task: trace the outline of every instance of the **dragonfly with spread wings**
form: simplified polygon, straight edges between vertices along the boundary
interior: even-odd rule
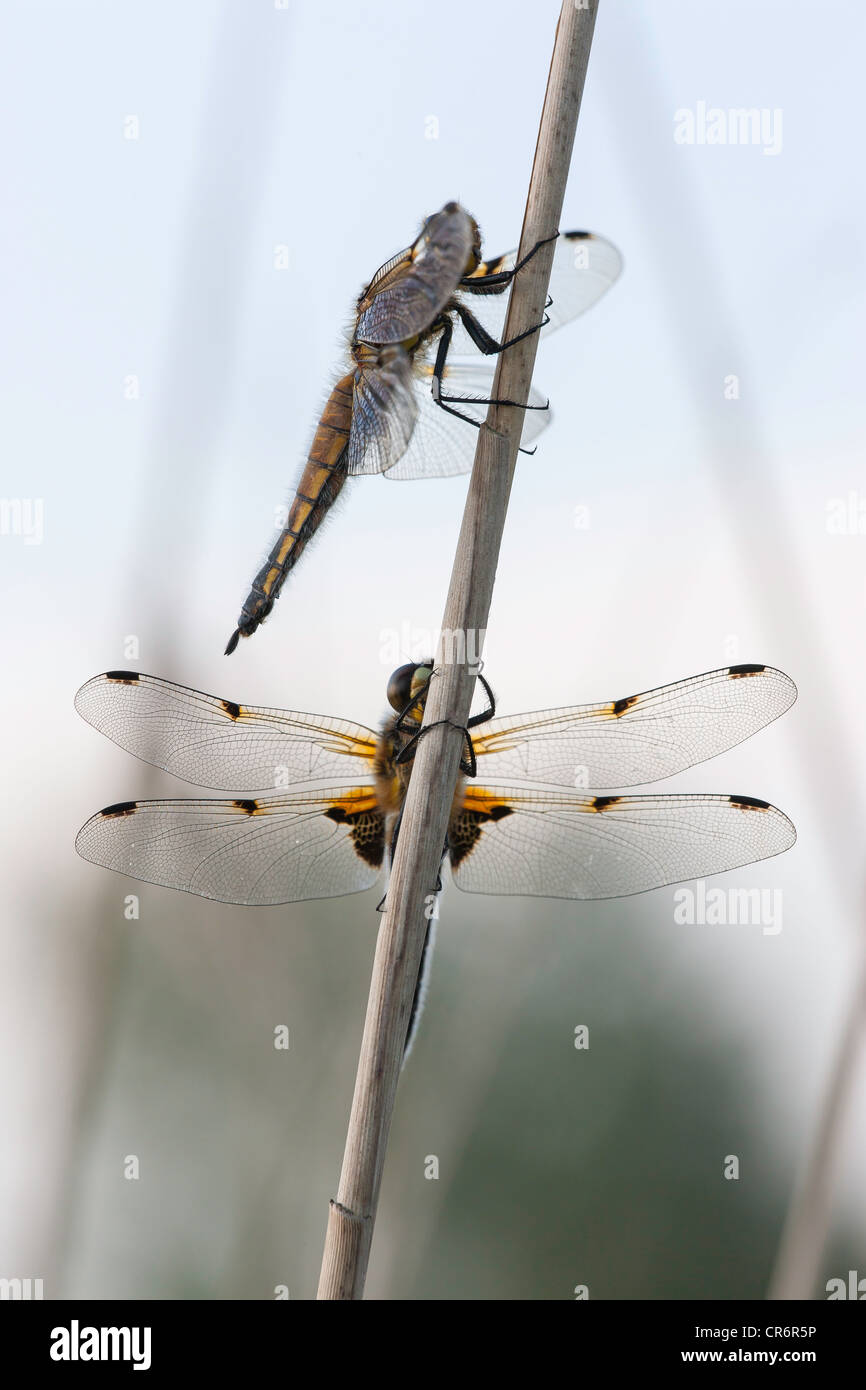
[[[544,243],[539,243],[519,262],[516,251],[483,261],[479,225],[458,203],[450,202],[426,221],[414,243],[382,265],[358,298],[350,346],[351,369],[337,381],[323,410],[282,530],[249,592],[225,652],[233,653],[241,636],[251,636],[270,613],[287,576],[324,520],[349,476],[382,473],[391,480],[451,476],[470,470],[477,438],[469,425],[480,426],[491,400],[495,356],[527,334],[503,342],[508,284]],[[606,239],[576,230],[556,237],[548,307],[542,324],[526,331],[549,333],[591,307],[619,276],[622,262],[618,251]],[[527,404],[521,446],[526,448],[549,421],[545,399],[533,388]]]
[[[234,904],[264,906],[354,893],[372,887],[386,865],[392,828],[402,806],[413,762],[401,756],[418,734],[432,666],[412,662],[392,675],[387,694],[394,713],[378,732],[342,719],[242,705],[148,675],[125,671],[109,672],[87,681],[75,698],[82,717],[128,752],[195,785],[234,792],[230,799],[133,800],[107,807],[87,820],[75,843],[84,859],[146,881]],[[739,795],[597,793],[656,782],[731,748],[786,712],[797,696],[791,678],[771,667],[741,664],[618,700],[506,717],[477,716],[469,735],[478,777],[461,776],[455,795],[445,850],[457,887],[472,892],[586,899],[626,895],[735,868],[779,853],[794,844],[795,828],[782,812],[760,799]],[[319,785],[333,778],[345,779],[339,788]]]
[[[342,719],[242,705],[144,674],[117,670],[92,678],[76,694],[76,707],[85,720],[135,756],[198,786],[233,791],[232,798],[129,801],[108,806],[86,821],[75,842],[84,859],[142,880],[228,903],[263,906],[350,894],[372,887],[388,864],[396,836],[433,667],[428,663],[409,663],[393,673],[386,692],[393,712],[378,732]],[[794,683],[780,671],[755,664],[718,670],[620,700],[497,718],[491,691],[482,677],[490,708],[472,717],[443,852],[458,887],[471,892],[585,899],[627,895],[734,868],[782,853],[797,839],[793,824],[779,809],[749,795],[599,794],[599,790],[657,782],[733,747],[784,713],[797,698]],[[409,1026],[411,1042],[420,1009],[433,937],[430,923]],[[349,779],[339,787],[320,786],[334,777]]]

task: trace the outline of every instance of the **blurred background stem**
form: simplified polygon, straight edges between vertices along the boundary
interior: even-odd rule
[[[837,1161],[843,1144],[863,1042],[866,1013],[866,955],[864,951],[858,977],[822,1100],[819,1116],[803,1177],[789,1209],[768,1293],[770,1300],[802,1300],[814,1297],[831,1219]]]

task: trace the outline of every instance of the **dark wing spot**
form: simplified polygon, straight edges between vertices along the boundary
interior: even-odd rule
[[[333,806],[323,813],[326,817],[339,824],[346,824],[352,826],[351,837],[355,851],[360,858],[373,867],[380,868],[384,860],[385,830],[383,817],[379,811],[370,811],[346,812],[343,807]]]
[[[729,800],[732,805],[745,809],[757,809],[765,811],[770,809],[770,805],[765,801],[747,796],[737,795],[730,795]]]
[[[137,801],[131,801],[123,803],[117,803],[103,809],[99,814],[104,818],[118,817],[132,814],[137,808]]]
[[[569,231],[562,234],[563,238],[568,241],[590,239],[593,237],[593,233],[586,231]]]
[[[232,803],[237,809],[242,810],[251,815],[255,813],[258,809],[257,803],[255,799],[235,799]]]
[[[735,678],[757,674],[764,672],[767,668],[763,665],[755,664],[740,664],[729,668],[728,673],[731,677]]]
[[[226,700],[222,700],[221,705],[224,710],[232,720],[238,719],[241,712],[241,708],[237,703]]]
[[[140,678],[140,674],[136,672],[119,670],[105,672],[105,679],[112,681],[129,684],[138,682]]]
[[[615,716],[619,717],[635,704],[639,699],[639,695],[633,695],[613,702],[612,711]]]
[[[602,811],[622,800],[621,796],[596,796],[591,803],[592,809],[597,812]]]
[[[448,832],[448,849],[451,866],[454,870],[472,851],[480,838],[482,833],[481,827],[485,822],[492,821],[496,822],[512,814],[514,809],[502,803],[491,807],[489,812],[463,809],[452,816]]]
[[[379,868],[383,864],[385,840],[384,819],[378,811],[358,813],[353,817],[355,821],[352,837],[354,847],[359,857],[373,867]]]
[[[481,835],[480,825],[489,818],[486,813],[463,810],[452,817],[448,833],[448,847],[451,866],[454,870],[473,850]]]

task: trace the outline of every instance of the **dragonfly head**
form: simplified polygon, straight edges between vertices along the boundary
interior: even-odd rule
[[[418,704],[410,711],[411,715],[420,721],[424,702],[420,697],[425,690],[432,674],[433,660],[420,663],[409,663],[397,669],[391,676],[388,683],[387,696],[390,705],[398,713],[402,713],[413,699],[418,699]]]

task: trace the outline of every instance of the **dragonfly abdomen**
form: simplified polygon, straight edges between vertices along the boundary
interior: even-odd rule
[[[284,526],[264,565],[255,578],[240,614],[237,627],[226,648],[226,654],[233,652],[241,636],[250,636],[269,614],[290,571],[330,510],[346,479],[346,455],[352,416],[354,373],[349,373],[335,385],[324,408]]]

